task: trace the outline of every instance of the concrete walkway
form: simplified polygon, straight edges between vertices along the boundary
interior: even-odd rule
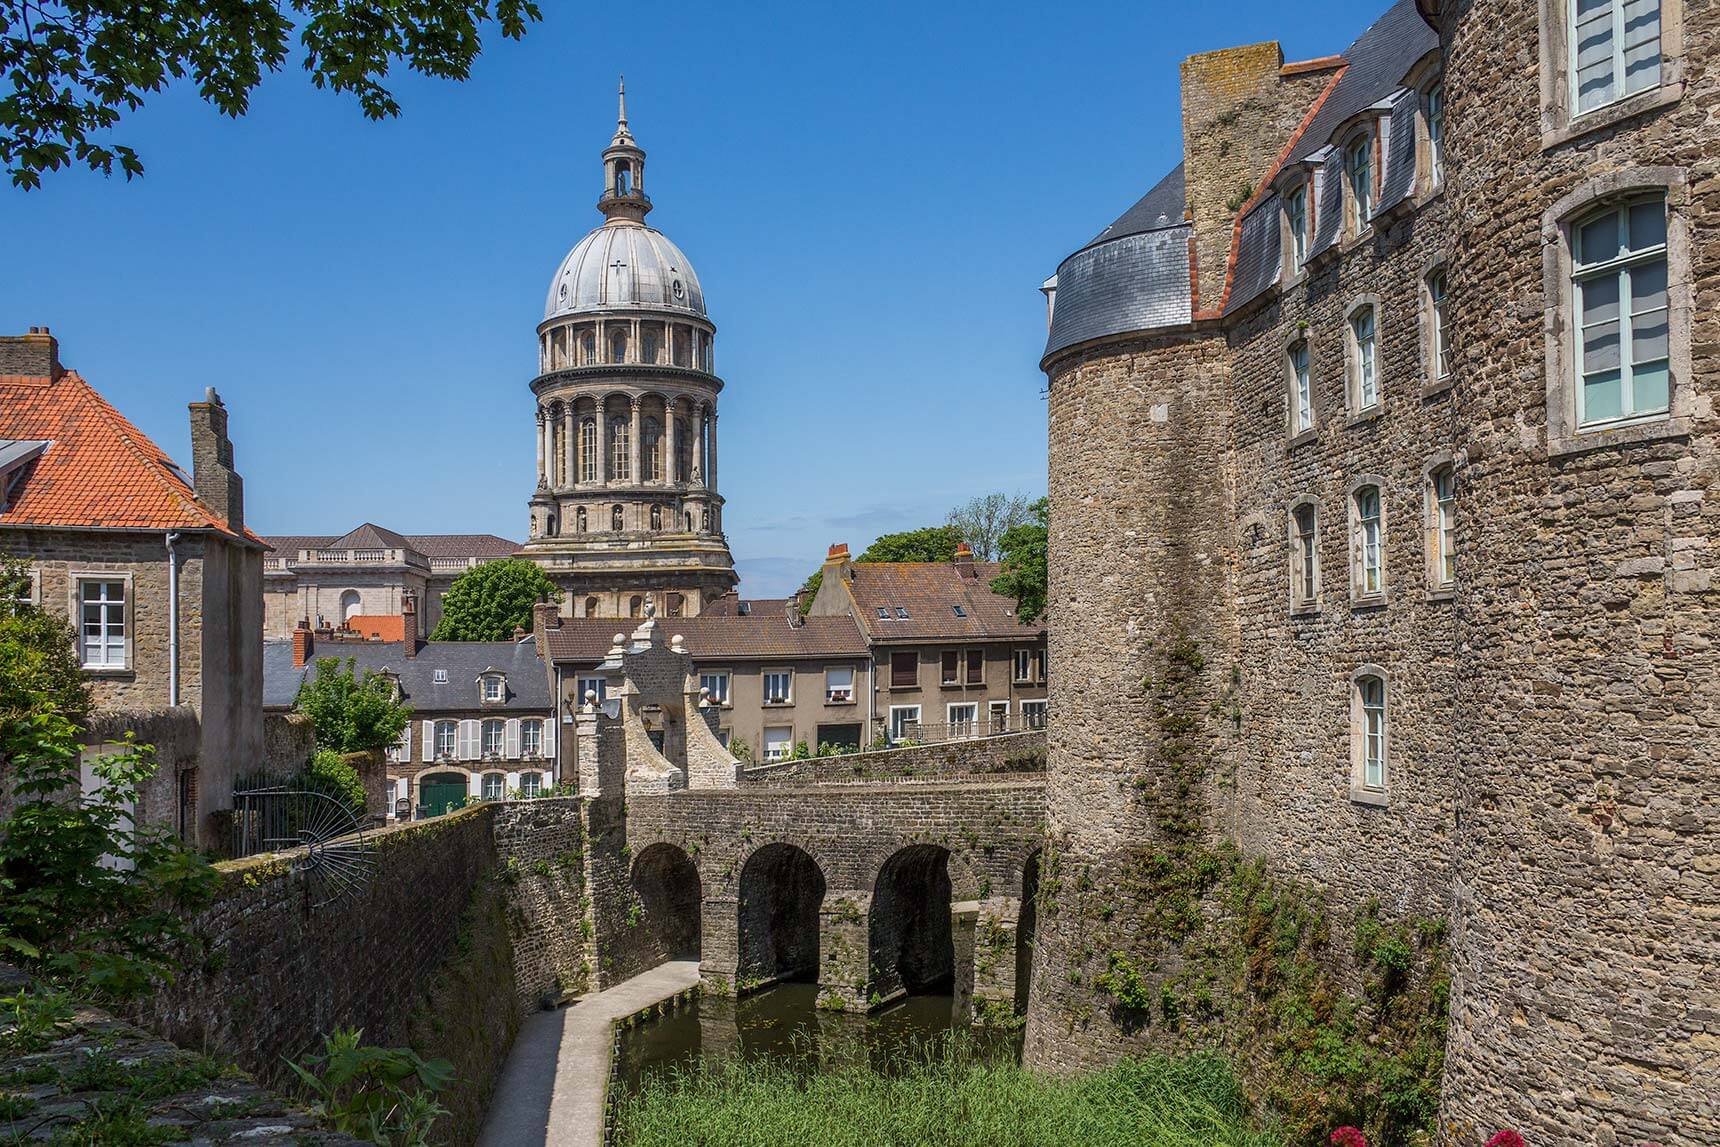
[[[604,1099],[610,1064],[612,1022],[676,995],[699,981],[698,961],[671,961],[562,1009],[533,1013],[525,1019],[493,1096],[478,1143],[482,1147],[601,1147]]]

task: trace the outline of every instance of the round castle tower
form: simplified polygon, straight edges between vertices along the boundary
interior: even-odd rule
[[[603,153],[604,191],[596,206],[606,219],[571,250],[553,276],[538,333],[539,373],[530,385],[537,399],[538,463],[526,556],[539,563],[566,593],[565,609],[573,616],[642,616],[648,602],[666,616],[692,616],[738,583],[721,523],[722,499],[717,490],[717,397],[724,384],[713,372],[714,333],[697,275],[679,247],[643,221],[653,206],[644,188],[645,155],[628,128],[623,84],[616,133]]]

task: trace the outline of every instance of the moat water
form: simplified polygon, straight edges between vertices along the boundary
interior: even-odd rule
[[[874,1071],[889,1075],[937,1050],[938,1043],[957,1027],[951,995],[910,995],[867,1017],[816,1009],[817,986],[789,982],[738,1000],[703,996],[682,1009],[623,1032],[617,1062],[618,1095],[629,1093],[673,1071],[696,1070],[703,1057],[774,1060],[809,1074],[832,1062],[851,1062],[862,1055]],[[971,1030],[964,1019],[959,1028],[971,1031],[982,1056],[1019,1060],[1021,1033]]]

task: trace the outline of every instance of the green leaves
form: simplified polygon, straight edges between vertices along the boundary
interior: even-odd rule
[[[453,1080],[453,1067],[445,1060],[426,1061],[409,1048],[385,1048],[363,1045],[360,1031],[344,1027],[324,1037],[323,1053],[306,1057],[302,1063],[287,1062],[321,1115],[336,1130],[356,1135],[376,1144],[415,1147],[426,1143],[435,1120],[448,1112],[433,1101],[433,1094],[446,1088]]]
[[[993,592],[1014,598],[1017,603],[1016,617],[1023,622],[1031,622],[1045,614],[1048,591],[1048,499],[1042,497],[1030,507],[1033,520],[1012,526],[1003,533],[999,543],[1002,564],[1001,573],[989,583]]]
[[[313,717],[318,747],[341,753],[385,749],[397,743],[411,718],[411,709],[398,699],[395,683],[385,676],[367,672],[361,680],[356,676],[355,661],[349,658],[344,664],[337,658],[317,659],[315,675],[301,686],[294,708]]]
[[[130,147],[90,139],[111,128],[173,80],[191,78],[201,97],[227,116],[242,117],[265,72],[278,71],[288,58],[290,37],[297,22],[305,66],[315,87],[354,93],[367,117],[397,116],[401,108],[382,82],[397,62],[428,76],[464,81],[481,49],[481,27],[494,20],[504,37],[517,40],[542,13],[530,0],[389,0],[361,4],[352,0],[167,0],[149,5],[113,0],[0,0],[0,158],[15,186],[39,188],[42,174],[78,163],[110,175],[116,162],[128,179],[142,173],[142,163]]]
[[[512,639],[516,628],[531,631],[533,605],[538,601],[559,599],[561,591],[533,561],[510,558],[481,565],[457,577],[444,597],[442,617],[430,636],[433,641],[500,641]]]

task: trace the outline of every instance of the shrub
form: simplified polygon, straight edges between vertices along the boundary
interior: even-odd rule
[[[339,800],[349,808],[355,816],[362,818],[366,813],[367,801],[364,785],[357,771],[343,759],[342,755],[330,749],[318,749],[313,755],[304,773],[302,783],[310,791],[319,792]]]
[[[363,1046],[361,1030],[339,1029],[324,1038],[323,1053],[287,1065],[298,1077],[317,1114],[336,1130],[392,1147],[420,1147],[431,1142],[429,1136],[436,1119],[448,1112],[434,1100],[434,1094],[448,1086],[453,1076],[452,1067],[444,1060],[425,1061],[412,1049]]]

